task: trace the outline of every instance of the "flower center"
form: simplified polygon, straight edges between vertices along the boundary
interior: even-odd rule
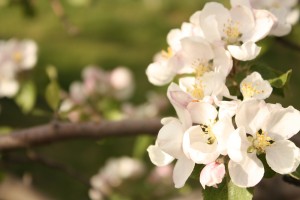
[[[253,144],[248,148],[247,152],[250,153],[254,152],[256,149],[256,152],[258,155],[264,153],[265,153],[265,149],[269,146],[275,142],[270,138],[272,137],[267,136],[267,132],[264,131],[260,129],[256,134],[256,135],[255,139],[252,135],[248,134],[247,135],[248,140]]]
[[[228,20],[227,24],[224,24],[223,31],[223,32],[225,35],[226,36],[221,39],[226,42],[227,45],[230,45],[239,44],[239,39],[241,38],[242,34],[239,30],[239,23],[237,22],[233,22],[232,20]]]
[[[264,90],[259,90],[251,83],[243,83],[241,87],[242,92],[244,97],[246,98],[250,98],[252,97],[256,94],[260,94],[264,93]]]
[[[173,56],[173,51],[169,46],[167,50],[168,51],[162,50],[161,54],[164,58],[168,59]]]
[[[188,88],[188,93],[189,93],[196,99],[203,99],[204,95],[204,90],[202,85],[200,81],[197,81],[193,86],[193,88],[189,89]]]
[[[23,59],[23,54],[21,52],[17,51],[15,52],[13,52],[12,57],[12,58],[15,62],[20,63]]]
[[[210,125],[200,124],[200,126],[204,134],[207,135],[207,144],[211,145],[212,144],[216,141],[216,138],[214,134]]]

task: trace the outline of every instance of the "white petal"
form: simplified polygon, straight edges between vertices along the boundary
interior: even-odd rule
[[[239,106],[237,110],[235,120],[238,128],[239,127],[244,127],[246,131],[246,133],[253,134],[257,132],[258,130],[262,128],[269,114],[269,112],[268,108],[263,100],[249,100],[242,102]]]
[[[183,144],[183,149],[186,155],[192,160],[196,163],[203,164],[207,164],[212,162],[216,160],[220,154],[217,150],[217,144],[216,140],[213,144],[208,144],[208,138],[211,137],[207,134],[204,134],[200,126],[194,126],[190,128],[184,133]]]
[[[300,112],[291,106],[287,107],[289,108],[284,108],[275,110],[275,109],[271,111],[270,116],[265,124],[265,129],[268,133],[271,138],[275,140],[282,139],[288,139],[299,132],[300,128]]]
[[[243,43],[242,46],[230,45],[227,46],[228,50],[231,54],[232,56],[238,60],[245,61],[252,60],[257,57],[260,52],[261,48],[262,47],[258,47],[254,42],[250,41]]]
[[[204,102],[191,102],[187,107],[188,111],[191,113],[192,121],[195,123],[208,125],[213,123],[216,118],[217,118],[218,112],[214,106],[208,103]]]
[[[194,162],[186,158],[182,158],[177,161],[175,166],[174,168],[173,175],[173,179],[175,186],[175,188],[179,188],[183,187],[186,181],[191,174],[194,168],[195,164]]]
[[[270,32],[277,19],[276,18],[272,13],[266,10],[254,10],[255,20],[256,18],[256,24],[251,37],[251,38],[248,39],[254,42],[255,42],[260,40],[267,36]]]
[[[149,65],[146,71],[146,74],[148,78],[149,82],[155,85],[160,86],[164,85],[170,82],[171,82],[175,75],[175,74],[172,70],[167,67],[167,63],[165,62],[154,62]]]
[[[294,143],[288,140],[282,140],[280,141],[276,141],[270,146],[266,149],[266,159],[269,166],[276,172],[282,174],[287,174],[293,172],[294,168],[294,164],[296,160],[298,155],[297,148]]]
[[[19,84],[17,80],[13,79],[3,79],[1,80],[0,81],[0,97],[4,96],[9,97],[13,97],[18,92],[19,88]]]
[[[227,151],[228,155],[232,161],[237,162],[242,162],[242,161],[246,156],[247,158],[247,150],[250,145],[251,145],[247,139],[245,130],[243,128],[239,128],[230,134],[230,135],[228,139],[227,147]]]
[[[182,144],[183,130],[182,125],[178,120],[176,121],[174,120],[163,126],[160,130],[157,137],[157,143],[160,149],[173,157],[177,158],[177,159],[181,157],[183,154],[182,148]]]
[[[229,74],[231,70],[233,65],[232,58],[229,52],[227,51],[222,47],[216,47],[214,50],[215,56],[213,62],[214,68],[216,72],[221,72],[225,77]]]
[[[239,5],[242,6],[240,5],[245,6],[251,8],[251,6],[249,0],[230,0],[231,6],[234,7]]]
[[[233,183],[238,186],[244,188],[248,187],[252,187],[259,183],[262,178],[263,178],[264,172],[264,168],[262,162],[257,158],[255,154],[247,154],[249,155],[244,158],[243,162],[237,163],[236,163],[231,160],[229,162],[228,167],[230,176]]]
[[[218,145],[218,151],[223,155],[227,155],[227,149],[229,136],[234,132],[234,128],[232,123],[232,119],[229,117],[224,117],[223,119],[218,121],[213,127],[212,130],[215,135],[217,139]]]
[[[164,152],[156,145],[150,145],[147,149],[151,162],[157,166],[165,166],[171,163],[174,159],[173,157],[169,155]]]

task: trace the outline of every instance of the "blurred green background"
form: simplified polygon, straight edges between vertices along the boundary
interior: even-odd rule
[[[77,34],[70,34],[60,19],[52,10],[51,1],[31,0],[14,0],[10,1],[0,0],[0,39],[8,39],[12,38],[23,39],[30,38],[36,41],[39,47],[38,62],[32,73],[35,82],[38,86],[39,98],[38,107],[48,109],[43,98],[45,86],[49,82],[44,69],[49,65],[56,65],[59,75],[59,82],[66,91],[72,81],[81,79],[81,69],[90,64],[95,64],[109,70],[120,65],[129,67],[134,73],[137,86],[131,101],[135,103],[142,103],[146,99],[145,95],[147,90],[154,90],[162,92],[166,92],[166,87],[154,87],[147,80],[145,73],[146,67],[152,60],[154,53],[166,48],[166,36],[170,29],[180,27],[181,23],[188,20],[190,15],[202,8],[206,1],[192,0],[87,0],[61,0],[62,4],[69,21],[79,30]],[[72,141],[59,143],[37,148],[37,151],[60,162],[68,164],[88,178],[97,172],[107,158],[134,154],[135,138],[113,139],[106,139],[98,143],[94,141]],[[88,188],[77,181],[59,171],[33,163],[15,164],[4,166],[5,172],[9,171],[21,177],[25,173],[30,173],[33,178],[33,184],[40,190],[54,199],[88,199],[87,193]],[[300,110],[300,53],[280,43],[273,38],[269,38],[259,43],[263,46],[263,52],[257,60],[260,63],[274,67],[284,72],[292,67],[293,71],[290,85],[286,94],[286,98],[272,97],[270,102],[279,102],[286,106],[290,104]],[[15,128],[28,127],[36,124],[47,123],[52,117],[38,117],[31,115],[24,115],[12,100],[6,99],[1,99],[0,124]],[[284,38],[300,45],[300,27],[298,23],[290,35]],[[145,148],[140,157],[149,163],[148,157]],[[147,141],[151,143],[155,139],[150,137]],[[74,5],[74,2],[79,2],[83,5]],[[18,151],[17,154],[22,154],[26,151]]]

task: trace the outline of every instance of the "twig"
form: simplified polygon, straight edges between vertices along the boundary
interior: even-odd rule
[[[57,122],[25,129],[12,132],[11,134],[0,136],[0,150],[11,150],[20,148],[24,148],[47,144],[64,140],[79,138],[96,139],[100,139],[106,137],[127,136],[131,136],[145,134],[149,134],[156,135],[161,127],[160,121],[161,120],[157,119],[133,120],[129,120],[115,121],[103,121],[99,123],[94,123],[90,122],[84,123],[79,123]]]
[[[64,26],[64,27],[70,35],[76,35],[79,31],[79,29],[71,23],[65,12],[63,7],[60,1],[61,0],[50,0],[51,5],[54,13],[60,20]]]

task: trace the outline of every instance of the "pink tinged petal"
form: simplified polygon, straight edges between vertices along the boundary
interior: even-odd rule
[[[173,157],[169,155],[164,152],[156,145],[150,145],[147,149],[150,159],[153,164],[157,166],[165,166],[171,163],[174,159]]]
[[[163,126],[160,130],[157,137],[157,144],[160,149],[166,153],[178,159],[179,158],[183,156],[182,146],[182,142],[183,132],[182,124],[177,120],[178,121],[172,121],[169,123]]]
[[[206,165],[202,170],[200,174],[200,182],[203,188],[205,189],[205,186],[215,186],[220,183],[221,183],[224,177],[225,173],[225,165],[222,163],[213,162],[211,163]]]
[[[300,128],[300,112],[290,105],[288,108],[277,109],[277,110],[273,109],[270,114],[269,118],[265,124],[265,129],[271,138],[275,140],[288,139],[290,138],[299,132]]]
[[[232,123],[232,119],[230,117],[226,117],[221,120],[220,120],[213,126],[212,130],[215,135],[217,139],[218,145],[218,151],[223,155],[227,155],[227,151],[228,141],[229,137],[235,130]]]
[[[244,188],[248,187],[252,187],[259,183],[262,178],[263,178],[264,172],[264,168],[262,162],[258,159],[254,153],[252,153],[245,157],[242,162],[237,163],[231,160],[230,160],[228,165],[229,173],[230,176],[233,183],[238,186]]]
[[[181,158],[183,159],[179,159],[176,163],[173,172],[173,179],[175,186],[175,188],[179,188],[183,187],[185,183],[191,174],[194,168],[195,164],[194,162],[186,158]]]
[[[183,96],[183,91],[177,84],[173,83],[172,82],[168,88],[167,94],[168,98],[176,111],[177,114],[180,121],[181,121],[184,131],[192,125],[192,122],[190,114],[187,109],[185,105],[187,100],[189,99],[188,94],[185,94],[184,97],[180,97],[177,95],[181,93]]]
[[[257,57],[260,52],[261,48],[262,47],[258,47],[254,42],[250,41],[244,43],[240,46],[232,45],[228,45],[227,48],[231,55],[238,60],[245,61],[252,60]]]
[[[245,157],[247,157],[247,150],[250,145],[251,145],[249,141],[247,139],[245,130],[242,128],[238,128],[229,136],[227,148],[227,152],[230,159],[234,162],[242,162]]]
[[[264,80],[258,72],[253,72],[253,73],[249,75],[242,81],[240,85],[240,89],[243,95],[244,99],[252,98],[259,99],[264,99],[268,98],[271,94],[273,89],[268,81]]]
[[[254,10],[254,13],[256,22],[255,27],[253,30],[251,38],[248,39],[255,42],[256,42],[266,37],[270,32],[277,19],[276,18],[272,13],[266,10]]]
[[[263,100],[259,100],[251,99],[253,100],[248,100],[241,103],[238,108],[236,114],[235,120],[237,125],[237,127],[244,127],[247,134],[255,134],[258,130],[262,128],[269,114],[269,110],[266,104]]]
[[[276,172],[282,174],[286,174],[290,173],[294,171],[294,166],[297,161],[298,153],[298,149],[293,142],[292,142],[288,140],[282,140],[280,141],[276,141],[270,146],[266,149],[266,159],[269,166]]]
[[[171,97],[174,101],[175,102],[180,106],[185,107],[187,107],[190,102],[192,102],[193,98],[187,93],[183,91],[170,91],[170,95]]]
[[[218,113],[218,112],[214,106],[208,103],[202,102],[191,102],[187,107],[187,108],[191,115],[192,119],[193,122],[195,123],[208,125],[213,123],[217,117]]]
[[[187,130],[184,134],[183,141],[183,150],[186,155],[192,160],[196,163],[201,164],[207,164],[212,162],[216,160],[220,154],[217,150],[217,144],[216,140],[213,144],[208,144],[208,138],[211,137],[207,134],[204,134],[200,126],[193,126]]]

